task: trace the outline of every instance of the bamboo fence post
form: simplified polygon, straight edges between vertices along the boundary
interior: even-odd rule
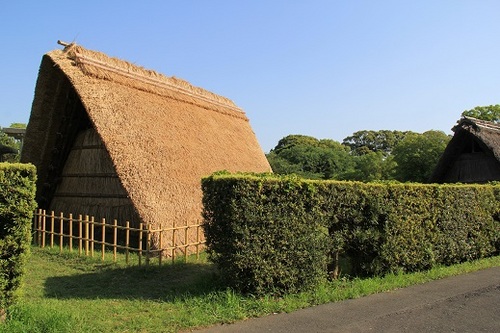
[[[35,244],[35,245],[39,245],[39,234],[38,230],[39,224],[39,217],[38,212],[39,208],[35,209],[33,219],[34,226],[33,226],[35,234],[33,240]]]
[[[45,210],[43,210],[42,213],[42,219],[41,232],[40,230],[42,244],[41,245],[43,249],[45,246],[45,224],[47,221],[46,217],[45,216]]]
[[[39,226],[38,217],[38,208],[36,208],[33,213],[33,221],[32,229],[33,237],[32,241],[34,242],[34,245],[38,245],[38,224]]]
[[[45,241],[46,235],[46,210],[43,210],[42,223],[42,248],[46,247],[45,246],[46,240]]]
[[[95,223],[94,216],[91,216],[90,221],[90,235],[89,233],[90,241],[90,256],[93,257],[94,257],[94,253],[95,241],[94,243],[95,235]]]
[[[83,222],[82,220],[83,218],[81,214],[80,214],[78,219],[79,227],[79,234],[78,238],[79,242],[79,255],[82,255],[82,249],[83,243],[82,236],[83,238],[82,223]]]
[[[117,221],[118,220],[114,219],[113,226],[114,230],[113,241],[113,261],[116,262],[117,258]]]
[[[60,214],[60,227],[59,243],[60,253],[64,252],[63,251],[63,240],[64,228],[63,224],[64,218],[64,214],[62,211]]]
[[[139,226],[139,245],[138,250],[139,258],[138,256],[139,262],[139,267],[142,263],[142,257],[143,239],[142,241],[143,235],[143,223],[141,222]]]
[[[35,211],[34,220],[36,237],[34,239],[35,244],[39,246],[40,246],[40,236],[39,229],[40,223],[39,218],[40,220],[39,214],[39,210],[41,210],[37,208]]]
[[[199,258],[199,254],[200,238],[200,232],[199,234],[200,229],[200,225],[199,223],[196,229],[197,236],[196,237],[196,259],[198,262]]]
[[[189,244],[188,239],[188,230],[189,232],[188,220],[185,220],[185,224],[184,241],[184,262],[187,263],[188,247]]]
[[[150,260],[151,241],[151,225],[149,224],[147,224],[147,230],[146,228],[147,235],[146,252],[146,266],[149,266]]]
[[[160,249],[159,256],[159,266],[163,265],[162,264],[163,250],[163,245],[162,247],[163,242],[162,240],[163,230],[164,232],[163,228],[160,229],[159,238],[159,246],[161,250]]]
[[[175,262],[175,258],[176,242],[176,223],[174,218],[173,222],[172,233],[172,263]]]
[[[69,251],[72,252],[73,248],[73,216],[71,212],[69,215]]]
[[[129,221],[127,221],[126,224],[126,235],[125,239],[126,259],[126,263],[128,266],[129,262],[129,242],[130,236]]]
[[[34,242],[34,245],[38,245],[38,208],[37,208],[33,211],[32,228],[32,233],[33,237],[32,242]]]
[[[84,223],[85,225],[85,255],[88,256],[89,254],[89,216],[87,215],[86,214]]]
[[[51,217],[50,215],[51,221],[50,239],[50,248],[53,248],[54,244],[54,233],[55,225],[54,227],[55,221],[55,216],[54,211],[51,211]]]
[[[105,218],[102,218],[102,239],[101,250],[102,254],[101,257],[102,261],[104,261],[105,255]]]
[[[40,246],[41,246],[41,240],[42,232],[41,234],[42,226],[42,211],[43,210],[39,209],[37,211],[37,224],[36,222],[37,228],[36,226],[37,232],[37,245]]]

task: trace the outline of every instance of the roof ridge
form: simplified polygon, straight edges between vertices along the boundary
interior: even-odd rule
[[[99,78],[126,84],[140,89],[155,92],[155,88],[172,90],[178,93],[229,109],[244,117],[245,113],[229,99],[216,94],[202,88],[191,85],[189,82],[175,77],[169,77],[155,71],[149,70],[120,59],[110,57],[101,52],[89,50],[74,43],[66,45],[63,51],[85,74],[94,76]],[[144,89],[144,84],[151,88]],[[119,80],[116,76],[122,77]]]
[[[474,124],[475,126],[484,128],[489,129],[496,130],[500,131],[500,124],[497,124],[493,122],[476,118],[472,117],[465,116],[458,122],[462,123],[467,120]]]

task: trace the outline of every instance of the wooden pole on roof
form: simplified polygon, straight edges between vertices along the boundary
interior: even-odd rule
[[[59,40],[58,39],[57,44],[64,46],[65,47],[66,47],[74,43],[69,43]]]

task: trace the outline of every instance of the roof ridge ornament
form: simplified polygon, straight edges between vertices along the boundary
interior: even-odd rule
[[[73,43],[69,43],[59,40],[58,39],[57,44],[64,46],[65,47],[66,47],[70,45],[74,44],[76,43],[71,42]]]

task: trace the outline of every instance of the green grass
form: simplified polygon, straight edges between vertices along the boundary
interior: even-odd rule
[[[153,265],[148,267],[126,266],[124,257],[120,256],[117,263],[79,256],[75,254],[59,254],[57,250],[33,248],[21,300],[9,310],[7,322],[0,325],[0,332],[173,332],[183,331],[275,313],[288,312],[314,305],[358,297],[426,282],[432,280],[500,265],[500,256],[448,267],[439,267],[429,271],[409,274],[396,274],[367,279],[343,279],[325,283],[313,291],[290,295],[280,298],[243,296],[223,286],[219,280],[215,268],[204,259],[198,262],[166,264],[160,267]]]

